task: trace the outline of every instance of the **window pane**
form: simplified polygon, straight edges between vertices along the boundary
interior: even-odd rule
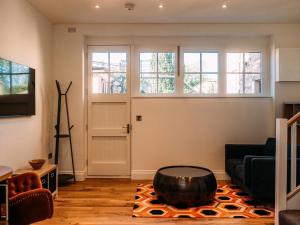
[[[15,63],[12,63],[12,73],[29,73],[29,67],[19,64]]]
[[[184,71],[187,72],[200,72],[200,53],[184,53]]]
[[[112,73],[110,77],[110,93],[121,94],[125,94],[126,92],[126,74],[124,73]]]
[[[164,74],[159,74],[158,83],[158,92],[161,93],[174,93],[175,91],[175,77],[174,75]]]
[[[261,53],[245,53],[245,71],[248,72],[260,73],[261,71]]]
[[[146,94],[157,93],[157,79],[156,77],[154,78],[141,78],[140,81],[140,91],[142,94]]]
[[[202,53],[202,72],[218,72],[218,53]]]
[[[157,72],[157,53],[140,53],[140,72]]]
[[[92,71],[95,72],[107,72],[109,71],[108,58],[108,53],[93,53],[92,56]]]
[[[127,61],[126,58],[126,53],[110,53],[110,72],[126,72]]]
[[[28,89],[29,75],[25,74],[23,75],[12,75],[12,94],[28,94]]]
[[[232,94],[242,94],[243,92],[243,75],[241,74],[228,74],[227,77],[227,93]]]
[[[175,71],[175,53],[158,53],[158,72],[170,73],[174,73]]]
[[[232,73],[236,73],[243,72],[243,53],[227,53],[227,72]]]
[[[218,75],[216,74],[202,74],[202,93],[209,94],[214,94],[218,92]]]
[[[8,75],[0,75],[0,95],[9,95],[10,93],[10,76]]]
[[[192,94],[196,93],[200,93],[200,74],[185,74],[184,77],[184,93],[188,93]]]
[[[108,74],[100,73],[95,73],[97,74],[93,74],[93,81],[92,79],[93,85],[93,93],[109,93],[109,76]]]
[[[261,75],[259,74],[246,74],[245,77],[245,93],[248,94],[260,94],[261,92],[261,83],[262,85],[261,79]]]
[[[0,73],[10,73],[10,65],[9,61],[2,59],[0,59]]]

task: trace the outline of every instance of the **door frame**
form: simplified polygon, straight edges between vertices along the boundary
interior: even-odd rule
[[[84,145],[85,149],[84,153],[85,167],[85,175],[84,173],[85,178],[131,178],[132,168],[132,132],[130,133],[129,138],[130,145],[129,146],[129,155],[130,153],[129,160],[129,175],[113,175],[115,176],[107,175],[88,175],[88,148],[89,144],[88,129],[88,118],[89,114],[88,110],[89,104],[88,100],[89,96],[89,74],[91,66],[89,59],[89,49],[99,49],[107,47],[118,49],[126,47],[128,50],[128,59],[127,64],[128,62],[127,83],[127,93],[122,97],[128,98],[129,106],[129,120],[130,126],[132,123],[131,113],[132,109],[132,98],[131,94],[132,92],[131,88],[132,86],[132,77],[134,76],[133,71],[134,60],[132,56],[134,50],[134,46],[130,44],[108,44],[110,43],[104,44],[90,44],[86,43],[84,51],[84,60],[85,70],[84,75],[85,73],[84,80],[84,99],[85,105],[84,103],[85,110],[84,119],[85,129],[84,127],[85,141]],[[103,93],[102,95],[103,101],[107,101],[109,99],[113,99],[113,95],[106,94],[106,98]]]

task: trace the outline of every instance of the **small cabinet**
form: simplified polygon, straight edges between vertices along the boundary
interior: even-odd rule
[[[57,178],[57,174],[58,174],[56,165],[49,164],[45,164],[41,169],[37,170],[33,170],[33,169],[29,167],[19,170],[18,170],[14,173],[19,174],[20,174],[28,172],[33,172],[37,173],[40,177],[43,188],[48,189],[52,194],[54,196],[56,195],[58,191]]]

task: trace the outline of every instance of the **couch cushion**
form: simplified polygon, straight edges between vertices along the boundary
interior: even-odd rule
[[[275,156],[276,152],[276,139],[274,138],[268,138],[265,145],[264,150],[264,155],[267,156]]]
[[[300,225],[300,211],[298,210],[285,210],[287,211],[283,211],[279,212],[279,224],[282,225]]]
[[[242,182],[244,181],[244,165],[242,164],[238,164],[240,165],[236,165],[234,169],[234,173],[233,176]]]
[[[232,175],[236,172],[235,171],[236,166],[241,165],[243,164],[243,160],[241,159],[229,159],[228,158],[227,163],[229,170],[229,175],[232,176],[234,176]]]

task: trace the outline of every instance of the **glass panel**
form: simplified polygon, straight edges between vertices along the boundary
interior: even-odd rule
[[[202,74],[202,93],[209,94],[216,94],[218,91],[218,75],[216,74]]]
[[[108,57],[108,53],[93,53],[92,56],[92,72],[108,72],[109,70]]]
[[[126,92],[126,74],[124,73],[112,73],[110,77],[110,93],[119,94],[125,94]]]
[[[232,73],[236,73],[243,72],[243,53],[227,53],[227,72]]]
[[[157,53],[140,53],[140,72],[157,72]]]
[[[175,81],[175,77],[174,75],[164,74],[159,74],[158,83],[158,92],[161,93],[174,93],[175,91],[175,86],[176,88]]]
[[[12,63],[12,73],[29,73],[29,67],[19,64],[15,63]]]
[[[202,72],[218,72],[218,53],[202,53]]]
[[[174,73],[175,71],[175,53],[158,53],[158,72],[169,73]]]
[[[245,71],[247,72],[260,73],[261,71],[261,53],[245,53]]]
[[[28,94],[28,89],[29,75],[25,74],[23,75],[12,75],[12,94]]]
[[[94,74],[93,75],[93,80],[92,78],[93,85],[92,83],[93,89],[93,93],[109,93],[109,76],[108,74],[100,73],[96,73]]]
[[[185,74],[184,77],[184,93],[189,94],[200,93],[200,74]]]
[[[260,94],[261,92],[261,84],[262,86],[261,74],[246,74],[245,77],[245,93],[248,94]]]
[[[126,72],[127,61],[126,58],[126,53],[110,53],[110,72]]]
[[[9,61],[2,59],[0,59],[0,74],[3,73],[10,73],[10,65]]]
[[[227,74],[227,93],[232,94],[242,94],[243,92],[243,75],[241,74]]]
[[[200,72],[200,53],[184,53],[184,71],[187,72]]]
[[[10,76],[8,75],[0,75],[0,95],[9,95],[10,93]]]
[[[157,73],[141,73],[140,76],[142,78],[157,78]]]
[[[142,94],[146,94],[157,93],[157,79],[156,77],[154,78],[141,78],[140,81],[140,91]]]

